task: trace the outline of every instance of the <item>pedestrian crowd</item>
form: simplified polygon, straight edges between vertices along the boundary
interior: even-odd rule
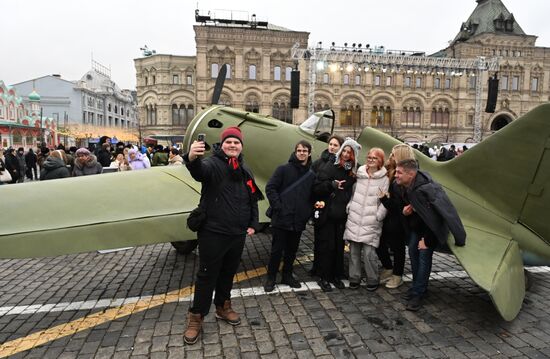
[[[44,146],[35,150],[31,148],[26,151],[22,146],[16,150],[10,147],[4,151],[0,149],[0,184],[13,184],[36,180],[47,180],[99,174],[106,172],[113,172],[145,169],[156,166],[172,166],[183,165],[183,160],[178,149],[152,145],[139,147],[121,142],[113,146],[106,135],[100,138],[98,147],[78,148],[72,145],[68,150],[61,144],[54,148]]]
[[[347,287],[343,279],[349,279],[349,290],[358,290],[366,277],[365,290],[376,291],[381,284],[390,289],[402,286],[407,246],[412,274],[412,286],[403,294],[407,302],[406,310],[418,311],[427,293],[434,249],[448,249],[447,238],[451,231],[456,247],[465,245],[466,233],[456,210],[443,189],[427,172],[420,170],[412,147],[406,144],[397,144],[388,155],[381,148],[371,148],[365,156],[361,154],[361,145],[354,140],[333,135],[328,140],[328,147],[315,162],[311,161],[312,147],[308,141],[299,141],[291,152],[288,162],[277,167],[265,187],[265,193],[270,205],[265,215],[271,218],[272,244],[264,285],[265,292],[273,292],[278,284],[300,289],[302,283],[292,274],[302,232],[311,219],[314,227],[314,258],[310,274],[315,277],[320,288],[327,293],[334,287],[343,290]],[[188,321],[184,336],[185,343],[194,344],[200,335],[204,318],[208,313],[213,299],[216,309],[216,317],[232,325],[241,324],[240,315],[233,310],[230,297],[233,281],[243,249],[246,235],[253,235],[258,229],[258,202],[263,196],[241,154],[245,142],[239,127],[229,127],[222,132],[220,145],[215,144],[212,157],[204,158],[205,142],[195,140],[182,160],[193,177],[202,184],[199,207],[205,215],[198,228],[199,266],[195,284],[194,298],[187,317]],[[346,269],[344,258],[346,244],[349,249],[349,261]]]

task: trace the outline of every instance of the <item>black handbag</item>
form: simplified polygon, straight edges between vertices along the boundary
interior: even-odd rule
[[[201,195],[201,200],[198,206],[189,213],[187,220],[187,226],[190,230],[194,232],[198,232],[206,222],[207,216],[206,208],[203,208],[203,198]],[[217,197],[226,181],[225,178],[219,185],[216,189],[216,192],[214,198]]]

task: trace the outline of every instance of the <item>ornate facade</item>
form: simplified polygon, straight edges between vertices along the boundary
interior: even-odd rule
[[[229,69],[220,103],[272,116],[283,121],[299,123],[307,118],[308,84],[308,61],[300,61],[301,78],[300,109],[290,110],[290,72],[296,64],[290,59],[290,49],[297,42],[302,48],[307,46],[309,34],[273,26],[263,29],[241,25],[194,25],[196,37],[196,56],[155,55],[135,60],[138,88],[138,102],[142,127],[145,134],[182,134],[193,113],[209,105],[219,67],[226,63]],[[422,69],[374,68],[331,64],[314,70],[315,91],[314,106],[316,110],[331,108],[336,112],[336,131],[346,135],[357,136],[363,126],[377,127],[394,136],[410,142],[471,142],[473,137],[476,90],[474,73],[455,73]],[[459,33],[449,47],[432,56],[460,58],[500,57],[500,80],[498,100],[495,113],[482,113],[481,130],[484,138],[550,98],[550,49],[535,46],[536,36],[526,35],[500,0],[477,0],[477,6],[468,20],[461,25]],[[482,98],[483,108],[487,100],[487,83],[490,73],[484,73],[481,81],[483,85]]]

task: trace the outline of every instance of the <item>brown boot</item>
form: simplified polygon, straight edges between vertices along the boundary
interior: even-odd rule
[[[239,315],[232,309],[230,300],[226,300],[224,303],[223,307],[221,306],[216,306],[216,318],[224,320],[228,323],[232,325],[239,325],[241,322]]]
[[[189,312],[188,315],[188,325],[186,330],[184,333],[184,342],[187,344],[194,344],[197,342],[199,335],[201,331],[203,319],[201,314],[196,314]]]

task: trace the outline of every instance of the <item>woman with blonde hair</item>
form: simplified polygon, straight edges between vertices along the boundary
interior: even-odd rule
[[[357,180],[351,200],[347,207],[348,216],[343,238],[349,241],[350,248],[349,265],[349,289],[359,289],[363,262],[367,278],[367,290],[374,291],[379,287],[378,260],[375,249],[379,247],[382,225],[387,210],[380,202],[380,193],[385,193],[388,189],[389,182],[384,164],[385,155],[383,150],[379,148],[373,148],[367,153],[366,165],[360,166],[357,172]]]
[[[414,151],[412,147],[406,144],[398,144],[393,147],[386,165],[389,187],[388,192],[384,193],[381,198],[381,202],[388,212],[384,220],[380,242],[377,252],[378,257],[382,263],[383,268],[380,278],[380,282],[385,282],[386,288],[396,288],[404,284],[402,279],[405,262],[406,236],[405,234],[404,219],[402,215],[402,209],[404,206],[402,188],[394,181],[396,165],[401,161],[407,159],[415,159]],[[393,264],[389,252],[390,248],[393,253]]]

